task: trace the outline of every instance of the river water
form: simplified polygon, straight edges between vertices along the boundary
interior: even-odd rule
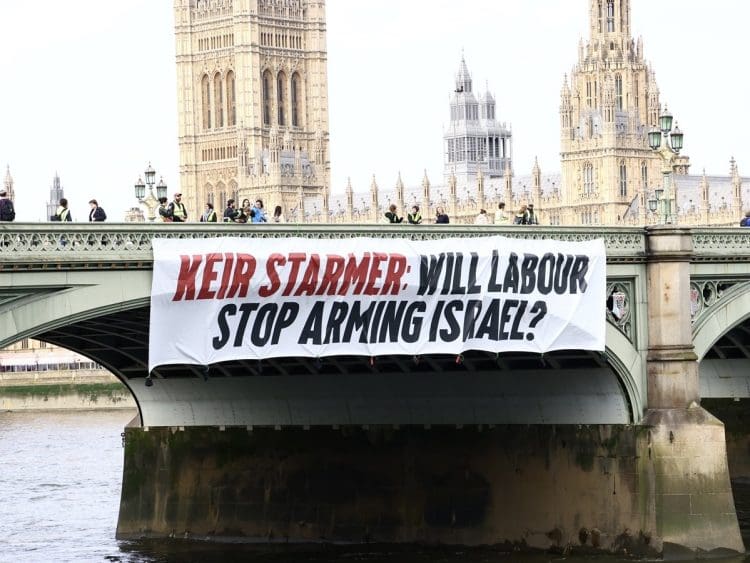
[[[252,547],[240,545],[221,545],[181,541],[155,542],[119,542],[114,539],[119,505],[123,453],[120,435],[124,426],[135,414],[131,411],[92,412],[65,413],[0,413],[0,562],[49,562],[206,563],[240,561],[255,563],[321,563],[325,562],[402,563],[489,563],[501,562],[542,563],[557,561],[598,563],[626,561],[615,557],[568,557],[552,554],[504,554],[486,550],[368,547],[344,550],[328,547],[306,548],[293,552],[280,547]],[[750,532],[750,523],[745,519],[750,511],[750,484],[738,487],[736,499],[744,534]],[[722,561],[734,563],[750,562],[750,558],[736,557]]]

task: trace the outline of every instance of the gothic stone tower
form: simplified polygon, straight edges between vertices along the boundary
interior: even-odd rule
[[[562,179],[566,210],[565,223],[617,225],[629,212],[645,213],[644,192],[661,183],[660,160],[648,147],[647,134],[651,126],[657,123],[660,110],[659,92],[653,72],[644,60],[642,40],[634,41],[631,36],[630,0],[590,0],[590,40],[585,44],[580,41],[578,62],[574,67],[569,81],[565,78],[561,96],[561,147]]]
[[[307,197],[322,197],[323,207],[327,211],[329,176],[326,25],[324,0],[174,0],[176,40],[181,190],[193,220],[202,211],[205,202],[212,202],[219,212],[229,199],[263,198],[267,209],[281,204],[287,217],[295,217]]]

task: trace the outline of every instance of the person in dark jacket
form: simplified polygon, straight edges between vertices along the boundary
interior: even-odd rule
[[[449,224],[449,216],[447,215],[442,207],[438,207],[436,210],[436,219],[435,223],[438,224]]]
[[[397,213],[396,214],[397,208],[396,204],[391,204],[388,211],[384,214],[389,223],[394,224],[403,223],[403,217],[399,217]]]
[[[740,225],[740,227],[750,227],[750,210],[748,210],[745,215],[745,217],[741,220]]]
[[[187,222],[187,213],[185,205],[181,201],[182,194],[178,192],[174,194],[174,199],[169,205],[170,216],[172,217],[173,222]]]
[[[14,206],[12,200],[8,196],[7,191],[3,189],[4,190],[0,190],[0,221],[9,222],[14,221],[15,217],[15,213]]]
[[[225,210],[224,209],[223,220],[225,222],[235,222],[235,221],[239,215],[239,211],[234,208],[235,202],[234,198],[227,201],[227,206]]]
[[[99,207],[96,199],[89,200],[89,203],[91,208],[89,216],[89,222],[103,222],[107,220],[107,216],[103,208]]]

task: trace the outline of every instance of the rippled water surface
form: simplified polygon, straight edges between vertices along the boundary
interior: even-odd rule
[[[625,561],[614,557],[568,557],[552,554],[503,554],[488,550],[477,550],[376,547],[349,549],[327,547],[290,549],[282,546],[251,547],[240,545],[220,545],[182,541],[160,542],[119,542],[114,539],[118,512],[122,466],[121,431],[134,412],[110,412],[42,413],[0,413],[0,562],[68,562],[107,561],[135,563],[205,563],[243,561],[262,563],[321,563],[325,562],[404,563],[488,563],[503,562],[542,563],[556,561],[599,563]],[[750,528],[750,484],[738,484],[736,503],[745,535]],[[722,561],[735,563],[750,562],[750,558],[738,557]]]

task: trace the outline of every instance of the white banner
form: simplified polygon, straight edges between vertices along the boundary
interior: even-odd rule
[[[317,357],[340,355],[390,355],[459,354],[465,350],[543,352],[565,349],[605,350],[606,255],[603,240],[576,243],[550,240],[511,239],[497,236],[491,237],[420,241],[368,238],[332,239],[278,238],[153,239],[154,263],[150,319],[149,370],[164,364],[210,365],[222,361],[290,356]]]

